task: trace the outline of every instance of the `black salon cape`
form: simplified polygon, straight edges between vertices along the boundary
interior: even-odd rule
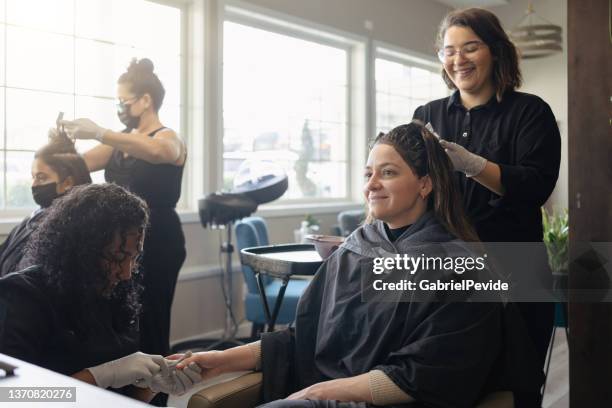
[[[102,298],[91,312],[87,321],[89,331],[86,335],[76,330],[70,319],[68,310],[71,306],[63,303],[61,298],[55,295],[54,291],[47,286],[43,271],[39,267],[35,266],[22,271],[14,272],[0,279],[0,352],[54,371],[67,375],[71,375],[86,368],[113,360],[135,352],[138,348],[138,332],[136,328],[120,333],[114,328],[110,304]]]
[[[20,224],[13,228],[7,238],[0,246],[0,277],[4,276],[19,269],[19,264],[22,258],[26,243],[31,235],[36,229],[44,217],[45,209],[39,209],[30,216],[25,218]]]
[[[264,398],[266,402],[286,397],[291,393],[322,381],[359,375],[374,369],[381,370],[404,391],[418,401],[410,406],[447,407],[472,407],[486,392],[522,386],[520,377],[509,365],[518,359],[528,366],[532,351],[524,341],[526,335],[523,328],[511,328],[512,351],[507,347],[506,316],[501,303],[389,302],[361,302],[361,283],[362,263],[385,253],[420,253],[424,242],[449,242],[454,239],[430,213],[426,213],[392,244],[387,238],[381,221],[358,228],[335,253],[325,261],[300,299],[294,329],[264,334],[262,338],[262,366],[264,386]]]

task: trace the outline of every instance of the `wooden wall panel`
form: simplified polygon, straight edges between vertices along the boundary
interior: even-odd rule
[[[580,242],[612,241],[612,42],[610,21],[612,0],[568,0],[568,119],[570,246],[570,253],[573,258],[578,254]],[[612,407],[612,303],[569,303],[570,338],[570,407]],[[589,288],[597,286],[595,274],[587,274],[575,263],[570,269],[570,288]]]

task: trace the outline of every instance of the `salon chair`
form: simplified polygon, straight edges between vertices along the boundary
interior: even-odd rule
[[[345,237],[349,235],[363,223],[366,217],[365,210],[347,210],[339,213],[337,218],[341,235]]]
[[[204,389],[192,395],[188,403],[188,408],[252,408],[261,403],[262,383],[262,372],[252,372],[244,375],[224,383],[214,385]],[[512,392],[506,391],[501,391],[486,395],[474,408],[514,408],[514,401]]]
[[[257,283],[254,272],[251,267],[242,264],[242,271],[247,290],[244,300],[244,307],[247,320],[253,323],[251,338],[257,338],[267,322]],[[238,252],[245,248],[269,245],[267,227],[264,219],[260,217],[247,217],[235,224],[235,232]],[[301,295],[309,283],[309,280],[293,279],[288,283],[276,322],[278,324],[288,324],[294,321],[298,302]],[[274,306],[281,284],[280,280],[264,276],[263,279],[268,303]]]

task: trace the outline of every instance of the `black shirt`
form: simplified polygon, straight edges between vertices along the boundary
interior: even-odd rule
[[[540,208],[546,201],[554,189],[559,173],[561,145],[560,135],[555,118],[548,104],[535,95],[517,92],[508,92],[499,103],[494,95],[486,104],[467,110],[462,104],[457,90],[452,96],[433,101],[416,109],[413,117],[426,123],[430,122],[441,138],[454,142],[498,165],[501,170],[501,183],[505,189],[505,196],[500,196],[460,172],[455,172],[467,214],[483,242],[531,242],[542,241],[543,233]]]
[[[90,311],[88,333],[84,334],[71,323],[67,309],[72,305],[63,305],[62,299],[47,285],[45,275],[39,267],[35,266],[21,271],[12,273],[0,279],[0,352],[66,375],[71,375],[84,369],[128,355],[138,350],[138,335],[137,324],[122,333],[115,329],[110,301],[101,298]]]
[[[0,277],[6,275],[19,269],[19,264],[22,258],[27,243],[31,235],[37,228],[44,217],[45,209],[39,209],[30,216],[25,218],[21,223],[12,230],[4,242],[0,246]]]
[[[390,242],[394,242],[413,224],[411,224],[401,227],[395,229],[391,229],[388,225],[388,224],[384,223],[385,232],[387,233],[387,236]]]
[[[115,148],[105,170],[105,180],[122,186],[145,200],[150,209],[174,209],[181,195],[181,184],[184,165],[178,166],[166,163],[156,164],[130,156],[125,157],[124,153]],[[166,128],[160,128],[147,135],[152,138],[156,133]]]

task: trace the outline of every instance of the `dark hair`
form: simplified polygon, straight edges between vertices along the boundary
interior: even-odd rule
[[[134,58],[131,61],[125,73],[121,74],[118,80],[118,84],[129,84],[131,92],[140,97],[148,93],[152,99],[155,111],[158,112],[162,105],[165,94],[165,90],[161,82],[158,77],[154,72],[154,66],[151,60],[146,58],[138,60]]]
[[[441,146],[436,136],[426,129],[421,122],[414,120],[410,123],[398,126],[387,133],[380,133],[373,142],[372,147],[378,144],[386,144],[392,146],[418,177],[429,176],[432,184],[432,191],[428,197],[427,208],[433,211],[439,222],[452,234],[465,241],[479,241],[477,234],[468,221],[461,205],[462,201],[460,193],[453,179],[453,166],[445,151]]]
[[[446,15],[439,28],[437,39],[437,48],[442,49],[445,33],[451,26],[468,27],[488,46],[493,58],[493,82],[495,87],[497,100],[500,100],[505,92],[514,90],[520,87],[522,82],[522,76],[519,65],[519,55],[515,46],[509,38],[496,15],[489,11],[481,8],[470,8],[461,10],[455,10]],[[449,89],[457,89],[443,68],[442,76]]]
[[[49,143],[39,149],[35,153],[34,158],[41,160],[49,166],[53,171],[57,173],[61,183],[67,178],[72,177],[74,185],[90,184],[92,180],[86,164],[83,158],[76,150],[74,146],[74,142],[63,133],[49,135]]]
[[[107,251],[118,233],[124,246],[129,231],[137,229],[143,233],[148,223],[148,208],[143,200],[116,184],[88,184],[72,188],[64,195],[56,199],[26,245],[25,254],[20,267],[39,265],[51,289],[51,295],[56,296],[67,317],[81,334],[86,333],[91,326],[92,312],[103,298],[110,298],[113,317],[113,324],[118,331],[125,331],[134,325],[140,308],[138,298],[139,286],[135,278],[121,282],[111,289],[110,293],[104,294],[104,290],[108,288],[110,270],[108,264],[101,261],[108,258]]]

